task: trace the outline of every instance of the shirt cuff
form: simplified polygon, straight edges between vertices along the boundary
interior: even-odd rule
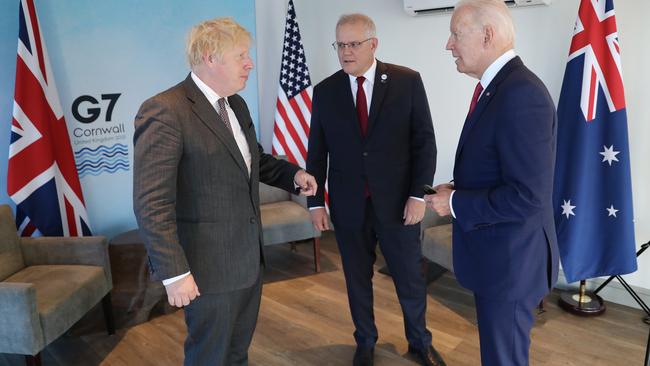
[[[323,206],[317,206],[313,207],[309,207],[310,212],[312,210],[323,208],[326,208]]]
[[[421,202],[425,202],[425,200],[423,198],[412,196],[409,197],[417,200]]]
[[[190,275],[190,273],[189,271],[185,273],[168,279],[163,280],[162,282],[164,286],[167,286],[177,281]]]
[[[452,190],[451,195],[450,193],[449,204],[450,210],[452,215],[455,220],[456,218],[456,216],[453,207],[452,203],[454,192],[455,194],[455,190]]]

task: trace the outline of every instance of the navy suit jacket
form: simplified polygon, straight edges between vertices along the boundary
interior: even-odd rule
[[[319,185],[317,196],[308,198],[309,207],[324,206],[324,182],[328,177],[330,211],[333,224],[337,227],[361,228],[365,205],[364,187],[367,183],[377,217],[381,225],[403,225],[403,210],[409,196],[423,197],[422,185],[433,182],[436,159],[436,148],[432,122],[425,90],[419,73],[407,68],[377,61],[377,66],[370,109],[367,135],[362,137],[357,117],[348,74],[340,70],[318,84],[314,91],[307,163],[307,171],[314,175]]]
[[[515,57],[502,68],[484,91],[473,113],[465,122],[456,153],[454,172],[455,192],[451,203],[456,217],[453,221],[453,253],[455,274],[460,283],[480,295],[498,297],[503,300],[510,301],[530,296],[544,296],[557,281],[558,249],[552,209],[552,194],[556,144],[557,118],[553,102],[544,84],[524,65],[519,57]]]

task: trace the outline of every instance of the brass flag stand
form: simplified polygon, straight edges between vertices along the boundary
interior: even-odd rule
[[[569,291],[564,292],[560,295],[559,304],[561,308],[573,314],[583,316],[595,316],[604,313],[606,309],[603,299],[594,292],[590,292],[586,291],[586,281],[581,279],[578,293],[576,293]]]
[[[591,292],[586,291],[586,280],[580,281],[580,288],[578,293],[565,292],[561,294],[559,301],[559,305],[565,310],[574,314],[584,316],[593,316],[602,314],[606,308],[602,299],[598,294],[601,290],[615,278],[616,278],[639,305],[649,318],[650,316],[650,307],[645,303],[628,283],[619,275],[610,277],[598,287],[595,291]],[[650,247],[650,241],[642,245],[636,254],[637,258]]]

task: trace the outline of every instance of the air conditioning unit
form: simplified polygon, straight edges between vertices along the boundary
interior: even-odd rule
[[[444,13],[453,12],[454,7],[458,0],[403,0],[405,12],[410,15],[413,16],[436,13]],[[507,6],[515,8],[516,7],[539,5],[549,5],[553,0],[504,0]]]

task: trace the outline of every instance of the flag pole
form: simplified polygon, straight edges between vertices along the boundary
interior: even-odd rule
[[[580,280],[580,286],[577,293],[574,290],[562,292],[558,301],[561,308],[573,314],[583,316],[595,316],[603,314],[606,309],[603,299],[597,294],[586,289],[586,280]]]
[[[648,343],[645,348],[645,361],[643,364],[646,366],[650,366],[650,330],[648,333]],[[643,320],[647,323],[650,324],[650,317],[647,317]]]

